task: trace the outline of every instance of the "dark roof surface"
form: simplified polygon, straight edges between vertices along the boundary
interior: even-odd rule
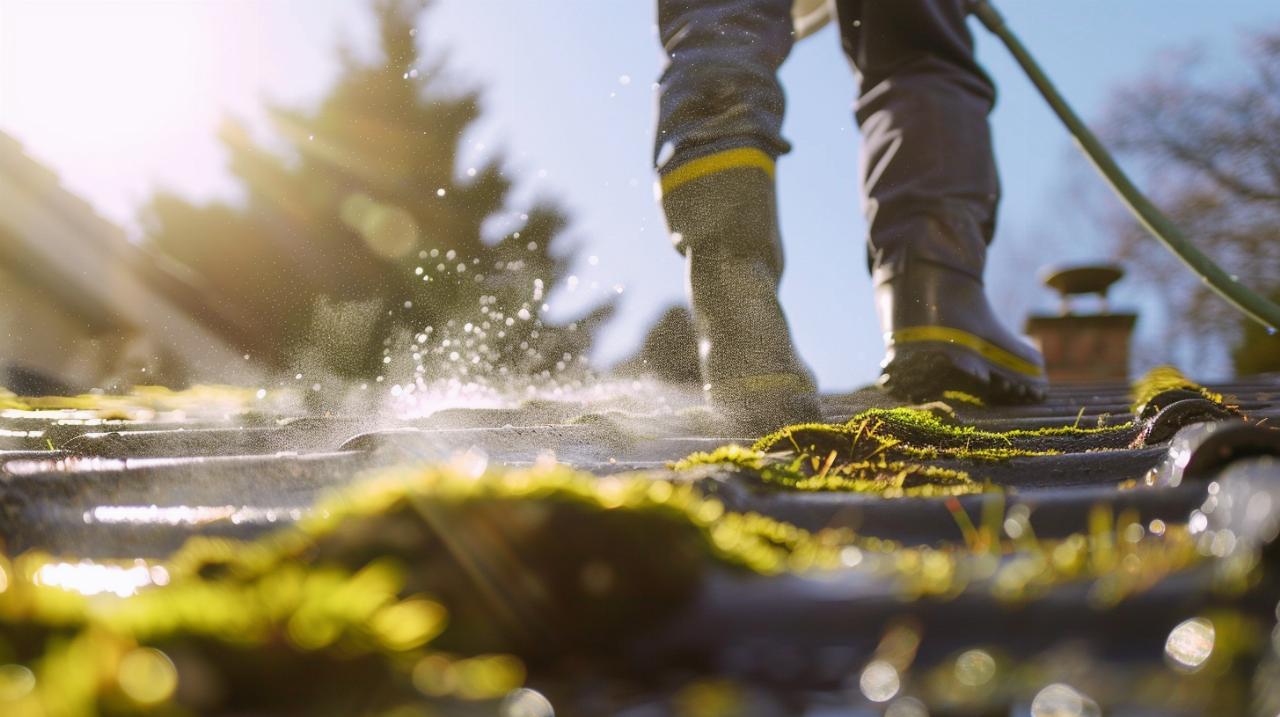
[[[699,411],[644,412],[612,404],[544,401],[512,408],[452,409],[411,421],[237,413],[198,419],[161,411],[143,420],[118,420],[95,410],[6,410],[0,418],[0,530],[10,555],[33,549],[80,558],[163,558],[194,534],[256,537],[306,515],[317,496],[372,468],[405,462],[479,460],[484,467],[533,465],[551,458],[603,477],[625,474],[692,484],[731,513],[760,513],[811,532],[842,528],[862,542],[841,552],[844,568],[815,575],[799,572],[763,577],[726,571],[711,573],[678,612],[622,647],[640,687],[610,702],[580,685],[562,686],[563,714],[667,714],[679,696],[659,676],[673,670],[730,680],[760,708],[743,714],[868,715],[885,693],[906,709],[927,703],[933,714],[1090,714],[1095,701],[1112,714],[1198,714],[1251,700],[1276,712],[1275,646],[1234,633],[1251,624],[1265,636],[1276,624],[1275,536],[1280,497],[1280,432],[1267,427],[1280,417],[1280,376],[1261,376],[1206,387],[1176,386],[1153,393],[1135,416],[1129,385],[1057,386],[1043,405],[985,409],[960,396],[930,413],[949,429],[946,440],[867,409],[884,408],[884,398],[871,390],[824,399],[830,422],[860,427],[851,434],[788,432],[750,461],[702,460],[673,470],[672,462],[737,441],[712,434]],[[866,456],[835,456],[868,429],[892,436],[878,472],[900,474],[895,488],[821,489],[832,465],[852,465]],[[1183,642],[1206,642],[1237,657],[1217,666],[1212,689],[1182,661]],[[1059,578],[1041,585],[1016,578],[1072,556],[1052,546],[1086,541],[1091,565],[1057,566]],[[1047,711],[1046,700],[1069,698],[1043,689],[1058,682],[1085,698],[1079,711]],[[1003,671],[991,686],[965,677],[974,660]],[[879,661],[897,669],[890,693],[869,666]],[[1149,546],[1141,540],[1166,533],[1186,538]],[[1051,546],[1040,552],[1007,548],[1029,540]],[[929,548],[902,552],[897,565],[893,546]],[[952,556],[932,566],[930,555]]]

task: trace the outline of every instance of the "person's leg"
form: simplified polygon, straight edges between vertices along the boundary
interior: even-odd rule
[[[687,257],[688,289],[698,338],[702,376],[712,402],[745,431],[767,431],[786,423],[819,420],[815,388],[810,374],[796,355],[776,291],[783,267],[774,184],[775,160],[790,148],[780,134],[785,99],[775,74],[792,46],[790,0],[658,0],[661,39],[670,61],[661,78],[660,110],[655,153],[663,207],[673,244]]]
[[[991,80],[975,62],[965,0],[836,0],[844,50],[860,77],[861,87],[855,113],[863,134],[863,183],[869,227],[868,258],[887,347],[881,382],[893,393],[914,400],[935,398],[946,389],[969,390],[997,403],[1040,399],[1046,386],[1040,354],[999,324],[981,286],[987,248],[994,232],[999,187],[987,118],[996,98]]]

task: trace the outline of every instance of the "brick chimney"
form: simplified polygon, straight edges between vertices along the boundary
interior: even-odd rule
[[[1115,265],[1101,264],[1051,268],[1044,271],[1044,283],[1060,294],[1060,312],[1056,315],[1033,315],[1028,318],[1025,331],[1043,352],[1050,381],[1057,383],[1110,381],[1126,381],[1129,377],[1130,340],[1137,317],[1132,313],[1114,313],[1110,311],[1107,298],[1109,287],[1124,276],[1123,268]],[[1079,311],[1077,305],[1085,295],[1098,295],[1098,310],[1088,313]]]

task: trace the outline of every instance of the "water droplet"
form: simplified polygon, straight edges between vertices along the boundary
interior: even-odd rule
[[[178,675],[173,663],[166,654],[156,649],[139,647],[129,652],[119,662],[116,681],[122,691],[134,701],[144,705],[154,705],[165,701],[172,695],[178,684]]]
[[[960,683],[970,687],[979,687],[987,683],[996,675],[996,663],[990,654],[980,649],[975,649],[964,652],[955,661],[955,677]]]
[[[504,717],[554,717],[554,710],[550,701],[540,693],[528,688],[519,688],[509,693],[503,700],[500,707],[500,714]]]
[[[929,717],[928,711],[924,704],[916,699],[908,697],[903,697],[890,704],[884,713],[885,717]]]
[[[618,79],[619,84],[626,86],[631,84],[632,78],[626,74],[622,74]]]
[[[898,692],[900,688],[900,680],[897,670],[887,662],[880,660],[876,660],[868,664],[861,674],[859,681],[859,686],[864,696],[874,702],[885,702],[893,698]]]
[[[1194,672],[1201,668],[1211,655],[1215,644],[1215,630],[1212,622],[1204,618],[1192,618],[1181,623],[1171,631],[1166,641],[1165,654],[1177,669],[1187,672]]]
[[[1030,712],[1032,717],[1099,717],[1101,713],[1095,702],[1068,685],[1056,683],[1043,688],[1033,699]]]
[[[36,679],[31,670],[24,666],[16,664],[0,665],[0,699],[11,704],[20,700],[33,691],[36,685]]]

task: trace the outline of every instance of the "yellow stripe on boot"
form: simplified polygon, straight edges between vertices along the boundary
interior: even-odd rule
[[[765,172],[770,178],[774,178],[775,168],[774,159],[762,150],[751,147],[726,150],[693,160],[679,166],[662,176],[660,180],[660,191],[665,195],[685,184],[708,175],[731,169],[744,168],[756,168]]]
[[[885,335],[886,344],[890,347],[901,344],[927,342],[938,342],[958,345],[973,351],[992,363],[1010,371],[1032,377],[1043,377],[1043,368],[977,336],[961,330],[943,326],[915,326],[890,332]]]

